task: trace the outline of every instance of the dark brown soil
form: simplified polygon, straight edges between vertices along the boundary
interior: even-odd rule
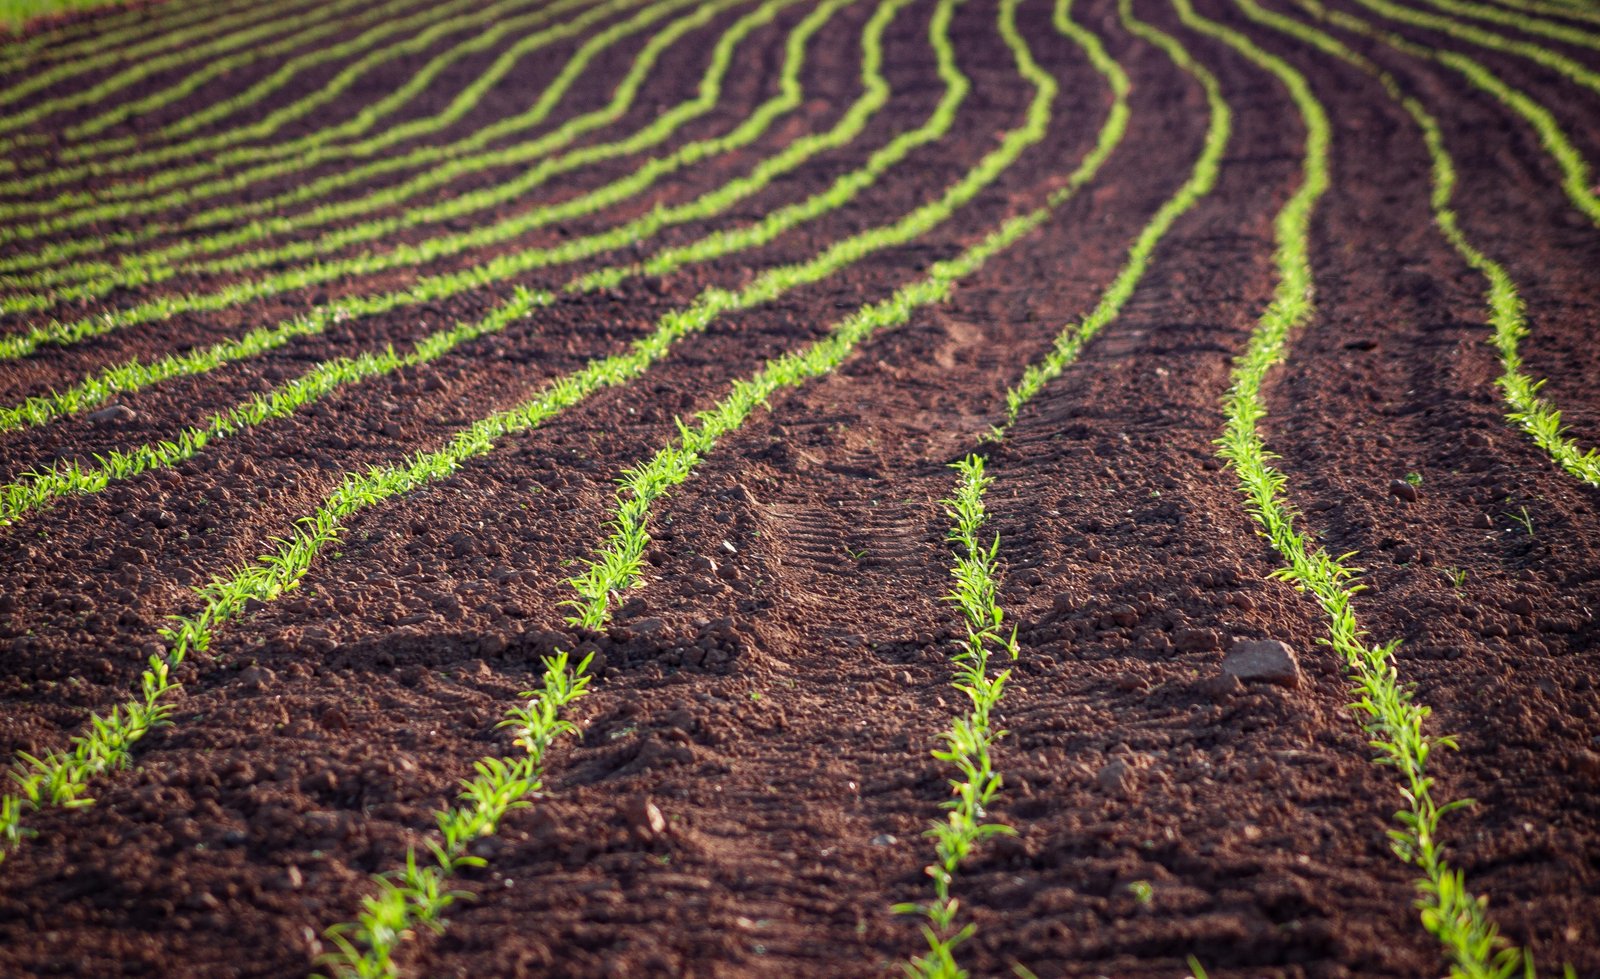
[[[1032,0],[1018,14],[1035,56],[1061,83],[1050,134],[949,223],[770,305],[723,317],[633,384],[604,392],[440,482],[360,515],[292,593],[233,622],[184,667],[174,723],[138,744],[132,769],[95,782],[93,807],[28,815],[37,835],[0,863],[0,974],[291,976],[313,971],[326,926],[354,916],[374,874],[400,865],[478,758],[512,750],[496,724],[556,648],[595,652],[597,682],[572,715],[582,731],[553,750],[545,790],[474,849],[488,864],[463,874],[447,932],[406,943],[404,969],[425,976],[885,976],[922,947],[914,922],[889,908],[928,896],[926,838],[952,773],[928,754],[964,700],[951,686],[947,468],[1002,416],[1005,391],[1115,276],[1136,233],[1190,173],[1207,124],[1200,86],[1120,25],[1109,0],[1074,5],[1135,80],[1128,133],[1098,180],[937,307],[870,341],[836,373],[774,399],[656,507],[646,574],[603,635],[565,625],[566,580],[604,537],[616,480],[741,378],[1041,201],[1091,148],[1111,102],[1103,81]],[[1175,35],[1220,78],[1235,126],[1216,190],[1177,223],[1127,308],[990,452],[992,529],[1002,537],[1003,602],[1023,649],[1000,709],[1002,797],[990,815],[1018,832],[980,847],[954,885],[977,934],[958,954],[976,975],[1183,976],[1191,954],[1214,976],[1393,977],[1441,974],[1448,967],[1414,910],[1416,876],[1387,847],[1400,797],[1392,770],[1374,764],[1318,607],[1283,583],[1215,449],[1230,372],[1273,288],[1272,220],[1297,185],[1304,130],[1282,85],[1154,0],[1137,0],[1137,14]],[[1331,189],[1317,211],[1312,250],[1319,313],[1269,381],[1266,431],[1308,532],[1369,570],[1356,612],[1375,640],[1402,639],[1396,669],[1461,748],[1433,757],[1439,797],[1478,800],[1445,820],[1450,859],[1545,972],[1600,976],[1599,499],[1505,422],[1479,279],[1431,225],[1426,148],[1409,117],[1367,76],[1249,22],[1226,0],[1196,4],[1303,70],[1335,123]],[[216,444],[196,458],[0,527],[0,752],[47,751],[128,695],[167,618],[198,607],[192,588],[264,552],[351,473],[399,460],[649,330],[666,311],[910,211],[956,181],[1022,121],[1028,95],[985,3],[956,13],[957,54],[974,87],[953,129],[845,207],[756,250],[558,305],[424,367],[349,388],[296,415]],[[1524,287],[1532,330],[1524,354],[1584,446],[1600,442],[1593,315],[1600,298],[1600,233],[1568,204],[1532,130],[1449,72],[1340,35],[1392,71],[1440,118],[1462,177],[1457,206],[1466,231]],[[0,476],[163,438],[325,359],[407,341],[494,308],[510,286],[354,322],[257,359],[122,398],[135,417],[0,434]],[[942,89],[925,40],[932,4],[918,3],[896,18],[885,47],[893,98],[853,146],[822,155],[721,217],[518,284],[556,289],[574,274],[750,221],[820,190],[930,112]],[[701,164],[620,207],[422,270],[440,271],[601,229],[724,184],[802,134],[830,127],[857,94],[863,4],[821,31],[803,76],[808,101],[746,150]],[[318,297],[296,293],[220,314],[186,316],[0,366],[7,404],[132,356],[152,357],[293,315]],[[665,147],[726,132],[772,92],[794,8],[742,46],[721,103]],[[1550,109],[1595,154],[1594,96],[1518,61],[1413,30],[1414,38],[1471,51]],[[618,138],[693,91],[716,37],[744,7],[664,57],[641,105],[587,142]],[[1299,686],[1243,685],[1219,666],[1235,639],[1281,639],[1299,651]],[[524,63],[453,135],[494,120],[552,77],[577,41]],[[635,37],[604,58],[545,127],[602,103],[644,40]],[[632,157],[551,182],[527,206],[564,199],[632,171]],[[493,58],[478,56],[401,117],[434,113]],[[328,296],[396,288],[419,269],[330,285]],[[86,311],[205,284],[183,278]],[[662,834],[639,831],[647,803],[666,818]],[[450,194],[509,177],[505,170],[451,185]],[[193,104],[248,88],[248,71]],[[1414,473],[1415,500],[1391,491]]]

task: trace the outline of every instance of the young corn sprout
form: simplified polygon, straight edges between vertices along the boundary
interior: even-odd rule
[[[1298,512],[1286,495],[1287,475],[1273,466],[1259,423],[1268,413],[1262,390],[1271,369],[1284,359],[1290,334],[1314,316],[1314,277],[1309,257],[1312,214],[1329,184],[1328,158],[1332,132],[1328,116],[1304,76],[1282,59],[1263,50],[1243,34],[1196,14],[1189,0],[1173,0],[1183,23],[1220,41],[1276,77],[1288,90],[1306,126],[1301,182],[1275,220],[1276,283],[1273,301],[1261,316],[1244,352],[1234,360],[1219,453],[1234,469],[1247,509],[1284,563],[1275,575],[1314,597],[1326,616],[1329,634],[1324,641],[1346,662],[1359,713],[1379,763],[1396,768],[1405,807],[1394,816],[1400,828],[1388,832],[1395,854],[1422,871],[1416,885],[1422,924],[1440,943],[1451,962],[1451,977],[1505,979],[1533,968],[1521,949],[1507,945],[1487,913],[1486,903],[1466,887],[1462,874],[1445,861],[1441,819],[1469,801],[1437,802],[1426,764],[1432,751],[1456,747],[1453,738],[1428,735],[1423,728],[1430,712],[1399,679],[1394,657],[1399,640],[1380,645],[1369,640],[1360,627],[1351,604],[1361,586],[1351,583],[1360,570],[1347,563],[1352,555],[1333,556],[1297,529]]]
[[[495,834],[507,812],[532,805],[528,798],[541,790],[545,754],[557,739],[579,730],[562,716],[563,709],[587,693],[592,654],[571,667],[568,654],[560,652],[546,660],[540,690],[523,694],[527,702],[509,710],[498,726],[515,732],[514,744],[524,752],[514,757],[487,757],[475,763],[475,776],[462,782],[461,805],[435,814],[440,839],[427,841],[427,854],[420,858],[415,848],[408,852],[405,867],[374,878],[378,892],[364,897],[356,920],[330,927],[325,933],[336,949],[321,958],[336,979],[387,979],[397,974],[396,951],[420,927],[440,933],[444,928],[444,911],[467,894],[446,889],[448,879],[463,868],[484,866],[485,860],[468,852],[473,841]]]
[[[1011,670],[991,673],[990,660],[996,651],[1016,660],[1018,649],[1015,626],[1006,632],[1003,612],[997,601],[998,536],[985,546],[979,534],[987,518],[983,496],[992,479],[984,473],[984,458],[973,454],[953,466],[960,472],[955,495],[943,502],[955,523],[947,537],[955,546],[954,587],[946,598],[961,610],[967,633],[954,657],[956,669],[952,685],[971,701],[967,714],[956,717],[941,738],[945,745],[932,756],[955,767],[960,777],[951,779],[952,798],[943,803],[945,818],[934,821],[926,834],[935,842],[935,862],[925,868],[935,887],[932,901],[895,904],[894,912],[923,917],[922,931],[929,951],[902,964],[906,975],[920,979],[954,979],[968,975],[955,961],[954,950],[974,933],[973,924],[958,925],[960,904],[950,891],[957,869],[979,843],[994,836],[1015,833],[1011,827],[985,821],[988,807],[1003,783],[993,766],[990,748],[1006,733],[991,726],[991,714],[1000,701]]]

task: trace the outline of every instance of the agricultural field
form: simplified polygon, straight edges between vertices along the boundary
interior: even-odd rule
[[[59,16],[0,37],[0,757],[0,975],[474,976],[1600,977],[1600,3],[1563,0],[173,0]]]

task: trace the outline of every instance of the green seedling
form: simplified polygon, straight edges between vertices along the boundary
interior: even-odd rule
[[[774,359],[757,375],[735,382],[731,394],[690,422],[678,420],[679,438],[642,465],[623,474],[608,538],[590,560],[586,572],[569,580],[578,597],[565,603],[573,610],[568,623],[596,630],[610,621],[612,599],[634,583],[650,538],[646,526],[654,501],[688,479],[702,459],[724,435],[735,430],[774,393],[830,372],[873,333],[904,324],[917,308],[946,300],[956,281],[981,267],[989,258],[1044,222],[1057,205],[1097,169],[1102,159],[1090,159],[1080,166],[1047,205],[1008,221],[953,259],[935,264],[926,277],[834,324],[825,338]],[[718,293],[719,308],[742,308],[820,278],[868,253],[915,240],[946,220],[1043,137],[1050,123],[1050,103],[1058,88],[1053,78],[1037,65],[1009,19],[1010,3],[1002,6],[1002,30],[1015,55],[1019,71],[1036,86],[1027,117],[954,186],[890,225],[877,227],[836,243],[808,262],[767,271],[739,293]]]
[[[1428,735],[1424,725],[1431,712],[1399,678],[1394,655],[1399,642],[1372,644],[1360,628],[1352,604],[1358,588],[1349,554],[1334,558],[1295,527],[1298,514],[1286,497],[1287,477],[1274,467],[1258,423],[1267,413],[1261,389],[1272,368],[1283,360],[1290,334],[1314,316],[1314,279],[1309,259],[1312,216],[1329,183],[1328,162],[1331,128],[1325,111],[1302,74],[1237,31],[1197,15],[1188,0],[1174,0],[1183,23],[1222,42],[1278,78],[1292,96],[1307,129],[1301,182],[1275,221],[1276,282],[1273,300],[1258,322],[1244,352],[1234,360],[1219,452],[1238,476],[1247,509],[1285,563],[1274,575],[1314,597],[1327,617],[1329,632],[1326,642],[1344,659],[1352,680],[1355,703],[1380,764],[1394,767],[1406,805],[1395,817],[1399,827],[1388,832],[1394,853],[1422,873],[1416,884],[1422,926],[1438,940],[1452,964],[1452,977],[1507,977],[1523,972],[1524,952],[1505,943],[1485,909],[1485,902],[1467,888],[1461,871],[1450,867],[1444,855],[1441,820],[1468,801],[1438,802],[1425,764],[1432,753],[1456,746],[1452,738]]]
[[[78,66],[80,73],[102,66],[93,59],[109,50],[120,50],[145,44],[155,37],[154,47],[141,50],[140,56],[176,46],[186,40],[185,30],[202,21],[216,31],[233,29],[234,21],[241,11],[259,16],[264,13],[258,3],[233,0],[202,10],[191,8],[162,8],[153,16],[143,8],[119,13],[107,12],[91,21],[70,23],[34,30],[25,38],[10,37],[0,55],[0,67],[9,72],[26,65],[38,70],[46,62],[68,63]],[[34,17],[38,7],[64,9],[75,0],[8,0],[13,23]]]
[[[1404,95],[1395,79],[1324,33],[1278,15],[1262,11],[1248,0],[1239,0],[1249,15],[1322,48],[1378,77],[1393,99],[1399,100],[1423,131],[1433,163],[1433,205],[1436,222],[1458,253],[1488,281],[1487,297],[1495,347],[1500,355],[1503,374],[1498,381],[1508,405],[1507,420],[1524,431],[1568,473],[1590,485],[1600,487],[1600,448],[1581,449],[1566,433],[1559,411],[1538,393],[1545,383],[1525,373],[1518,343],[1529,333],[1522,300],[1507,270],[1468,240],[1451,206],[1458,177],[1438,123],[1417,99]],[[1592,179],[1593,170],[1549,110],[1522,91],[1511,86],[1479,62],[1459,52],[1427,48],[1340,11],[1328,12],[1317,0],[1299,0],[1314,17],[1376,39],[1400,52],[1446,65],[1517,114],[1538,131],[1540,144],[1562,172],[1561,186],[1571,204],[1600,226],[1600,197]],[[1540,62],[1576,81],[1600,92],[1600,76],[1538,46],[1511,41],[1472,27],[1463,38],[1491,48],[1512,51]],[[1413,14],[1384,1],[1372,9],[1405,20]],[[1423,14],[1429,25],[1449,31],[1455,22]]]
[[[0,145],[9,150],[27,141],[14,133],[52,115],[86,105],[92,105],[147,78],[172,69],[207,62],[229,52],[246,49],[294,24],[302,26],[313,20],[332,19],[359,5],[353,2],[331,3],[298,0],[286,6],[257,5],[241,13],[236,13],[127,49],[111,49],[77,61],[68,60],[29,76],[0,90],[0,106],[24,102],[30,95],[65,80],[101,70],[109,71],[106,78],[62,97],[35,101],[29,108],[0,117]]]
[[[0,431],[41,424],[97,405],[120,393],[136,391],[172,378],[202,374],[226,363],[256,357],[300,337],[319,334],[337,322],[449,297],[533,269],[629,244],[674,224],[712,217],[823,151],[847,144],[859,134],[870,117],[886,102],[890,91],[881,73],[883,29],[901,4],[879,9],[863,35],[862,95],[832,130],[799,138],[745,176],[684,205],[660,209],[611,231],[573,240],[557,248],[512,253],[465,272],[426,278],[409,290],[336,302],[295,320],[255,329],[243,337],[150,362],[130,361],[113,366],[61,392],[30,398],[15,407],[0,408]],[[935,140],[947,132],[970,86],[956,68],[946,20],[931,25],[929,35],[938,57],[940,75],[948,88],[924,125],[902,133],[872,156],[865,167],[840,176],[827,190],[770,214],[758,223],[715,233],[691,244],[665,249],[643,264],[599,269],[567,284],[566,293],[582,293],[615,286],[631,275],[666,275],[688,263],[707,260],[764,244],[793,227],[845,205],[915,148]],[[783,80],[784,98],[800,101],[796,37],[792,35]],[[725,150],[752,136],[754,117],[725,139]]]
[[[47,308],[68,300],[100,297],[117,288],[157,283],[182,273],[243,274],[337,253],[355,245],[386,239],[403,229],[452,221],[481,210],[523,200],[553,177],[618,156],[641,153],[667,140],[680,127],[714,109],[738,45],[797,0],[770,0],[735,24],[720,38],[697,94],[658,116],[649,126],[620,140],[553,155],[558,150],[620,115],[638,94],[655,62],[670,46],[737,0],[716,0],[653,36],[609,105],[577,117],[534,140],[503,149],[441,162],[399,185],[385,187],[357,200],[321,204],[308,214],[235,223],[227,232],[194,236],[150,253],[122,256],[117,263],[78,263],[67,272],[46,271],[11,279],[18,285],[47,287],[42,291],[5,298],[0,307],[15,313]],[[637,193],[687,163],[704,157],[706,145],[726,142],[726,137],[702,140],[644,164],[630,175],[571,199],[507,219],[482,222],[468,233],[435,236],[420,244],[421,253],[453,254],[486,237],[494,242],[593,210],[598,203]],[[399,214],[345,225],[316,239],[275,245],[207,261],[183,262],[195,253],[237,247],[278,233],[356,217],[377,210],[395,211],[402,203],[474,172],[510,164],[532,164],[508,181],[399,209]],[[802,45],[848,0],[829,0],[797,29]],[[743,132],[765,128],[777,113],[772,99],[740,126]],[[371,256],[360,267],[376,270],[407,263],[402,255],[372,264]],[[62,276],[89,280],[69,287],[55,284]],[[255,290],[271,289],[276,275],[256,282]],[[548,89],[541,104],[553,107]]]
[[[975,933],[974,924],[958,925],[960,905],[950,890],[959,866],[983,841],[998,835],[1013,835],[1013,828],[986,820],[986,814],[1003,782],[993,765],[992,747],[1006,732],[994,729],[990,717],[1001,700],[1011,670],[991,671],[991,658],[996,652],[1014,661],[1019,653],[1014,626],[1007,632],[1003,613],[997,601],[999,537],[986,544],[979,537],[987,517],[983,496],[993,479],[985,474],[983,457],[971,455],[954,466],[959,472],[955,495],[943,502],[954,523],[947,537],[955,547],[952,592],[946,596],[961,612],[967,633],[954,658],[956,669],[952,685],[970,700],[970,711],[956,717],[941,737],[943,747],[933,752],[933,757],[954,767],[959,777],[950,780],[952,798],[941,804],[947,813],[924,834],[935,842],[935,861],[924,869],[935,885],[933,900],[894,905],[895,913],[920,916],[928,951],[902,964],[907,976],[925,978],[966,976],[955,960],[955,949]]]
[[[577,733],[577,726],[562,717],[562,711],[587,693],[592,654],[573,666],[563,651],[546,660],[541,688],[522,695],[527,702],[509,710],[497,727],[511,730],[520,755],[481,758],[474,766],[475,776],[462,781],[461,805],[434,814],[440,839],[428,841],[424,855],[411,848],[404,868],[374,877],[377,893],[363,898],[361,911],[354,921],[331,926],[324,933],[336,948],[319,960],[339,979],[368,979],[398,975],[394,956],[401,943],[420,928],[442,933],[445,926],[444,912],[455,902],[470,896],[467,892],[446,890],[449,879],[462,869],[485,866],[485,860],[468,852],[472,843],[496,833],[506,813],[531,805],[528,797],[542,790],[545,756],[558,738]]]
[[[590,361],[583,369],[548,382],[531,400],[481,419],[456,434],[445,448],[413,457],[404,463],[350,475],[316,513],[301,519],[294,534],[256,562],[216,578],[199,590],[203,608],[193,616],[173,618],[174,625],[162,632],[169,642],[165,656],[153,657],[141,683],[162,682],[156,698],[171,689],[163,678],[194,650],[207,650],[216,628],[238,616],[249,601],[269,602],[296,587],[324,546],[342,539],[348,519],[356,513],[455,473],[465,461],[492,451],[498,438],[537,427],[601,389],[630,382],[663,356],[678,338],[703,328],[722,311],[768,302],[798,285],[821,280],[861,256],[859,243],[849,242],[829,248],[809,262],[771,269],[739,294],[709,288],[691,308],[665,314],[654,332],[634,342],[625,352]],[[86,781],[103,770],[97,716],[91,732],[74,737],[68,750],[17,764],[24,785],[61,782],[66,788],[50,797],[68,801],[82,797]],[[885,244],[913,239],[947,217],[956,206],[991,180],[1007,163],[1006,153],[993,153],[942,200],[877,233]],[[938,280],[901,296],[890,307],[871,307],[849,323],[856,329],[881,322],[882,316],[899,323],[915,306],[941,298],[949,290],[948,280]],[[953,2],[946,0],[932,19],[928,33],[936,48],[950,53],[949,26]],[[940,265],[944,274],[962,274],[979,265],[1003,243],[993,237],[965,256],[965,264]],[[117,709],[111,714],[119,759],[145,729],[119,721]],[[21,819],[21,805],[0,805],[0,841],[21,838],[20,827],[5,818]],[[1047,119],[1049,98],[1035,98],[1029,128],[1041,129]],[[880,34],[900,4],[881,6],[870,27]],[[1014,240],[1044,218],[1037,213],[1032,221],[1014,221],[1007,227]],[[124,718],[142,706],[137,700],[119,708]],[[1009,142],[1004,149],[1014,156],[1021,148]],[[43,796],[34,792],[33,808],[41,807]],[[953,114],[954,105],[947,100],[940,105]],[[881,55],[874,48],[869,56],[877,63]],[[954,72],[953,53],[944,63]],[[78,762],[86,752],[91,764]],[[900,153],[913,144],[901,142]]]

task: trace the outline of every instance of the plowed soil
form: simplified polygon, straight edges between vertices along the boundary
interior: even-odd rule
[[[406,943],[406,971],[425,976],[877,976],[922,949],[914,921],[889,909],[928,896],[926,838],[953,773],[929,753],[965,699],[949,685],[960,618],[948,602],[950,469],[1004,413],[1006,389],[1111,282],[1139,230],[1191,172],[1208,120],[1200,85],[1123,27],[1109,0],[1078,0],[1073,10],[1133,77],[1128,133],[1096,181],[939,305],[865,344],[838,372],[775,398],[654,510],[646,574],[603,634],[567,625],[568,579],[605,538],[617,480],[742,378],[1045,199],[1092,147],[1111,103],[1104,81],[1052,24],[1045,0],[1024,0],[1018,24],[1038,62],[1060,82],[1050,133],[950,222],[769,305],[722,317],[634,383],[605,391],[439,482],[363,513],[294,591],[229,624],[185,665],[173,722],[137,744],[132,767],[94,782],[92,807],[27,814],[34,836],[0,862],[0,975],[295,976],[315,971],[328,925],[353,917],[375,874],[401,866],[478,758],[513,750],[497,724],[557,648],[596,655],[593,693],[573,707],[580,733],[552,750],[544,791],[476,847],[446,932]],[[1399,783],[1373,759],[1318,606],[1283,582],[1216,448],[1233,361],[1272,294],[1273,219],[1299,183],[1304,126],[1280,83],[1157,1],[1137,0],[1136,15],[1173,35],[1219,78],[1235,128],[1216,189],[1175,225],[1126,310],[988,451],[1006,609],[1022,648],[998,715],[1003,792],[990,817],[1017,830],[980,846],[954,887],[977,932],[958,955],[977,976],[1185,976],[1191,954],[1215,977],[1412,977],[1442,974],[1446,961],[1414,911],[1416,873],[1389,850]],[[1600,977],[1600,497],[1506,423],[1480,279],[1432,225],[1427,149],[1409,116],[1369,76],[1249,21],[1227,0],[1195,4],[1304,72],[1334,123],[1331,188],[1316,212],[1312,256],[1319,311],[1271,377],[1265,431],[1308,532],[1367,569],[1357,613],[1375,640],[1401,639],[1395,667],[1458,747],[1431,759],[1440,798],[1477,800],[1444,820],[1449,853],[1506,933],[1548,971]],[[952,129],[844,207],[753,251],[559,303],[425,366],[352,386],[295,415],[218,443],[193,459],[0,526],[0,748],[6,757],[55,749],[131,692],[169,617],[197,610],[196,586],[260,555],[352,473],[440,446],[460,427],[629,342],[709,286],[729,287],[933,200],[1022,122],[1028,98],[987,2],[959,6],[952,37],[973,88]],[[1600,444],[1600,232],[1569,205],[1532,129],[1446,68],[1338,35],[1397,75],[1439,118],[1462,178],[1456,205],[1468,234],[1518,280],[1529,307],[1526,361],[1582,446]],[[702,163],[615,208],[437,264],[142,327],[0,364],[3,403],[65,386],[104,365],[211,342],[325,302],[595,231],[721,186],[804,133],[829,128],[859,92],[859,38],[871,6],[857,3],[829,22],[808,50],[805,104],[745,150]],[[119,398],[123,417],[83,416],[0,436],[0,477],[162,439],[321,360],[405,342],[493,309],[511,285],[356,321],[258,358]],[[930,112],[943,89],[926,39],[932,3],[914,3],[891,24],[883,62],[894,96],[850,147],[820,155],[722,217],[515,283],[557,290],[574,275],[747,222],[817,192]],[[718,107],[655,152],[725,132],[775,91],[784,38],[810,7],[801,3],[742,45]],[[1600,98],[1524,61],[1407,27],[1413,40],[1472,53],[1551,110],[1585,151],[1600,154]],[[669,51],[634,110],[584,143],[620,138],[695,91],[713,44],[744,6]],[[1230,646],[1275,638],[1299,651],[1299,685],[1243,684],[1220,668]],[[549,81],[579,41],[521,63],[493,99],[441,139],[485,125]],[[543,130],[602,103],[644,41],[635,36],[597,61]],[[629,173],[643,158],[622,158],[552,181],[528,206],[564,199]],[[493,58],[475,56],[393,121],[433,114]],[[81,316],[218,281],[182,278],[67,311]],[[402,83],[421,55],[361,87],[374,98]],[[196,97],[191,109],[248,88],[254,70]],[[459,193],[514,174],[495,171],[444,189]],[[447,232],[425,225],[379,247]],[[1599,70],[1593,49],[1560,49]]]

